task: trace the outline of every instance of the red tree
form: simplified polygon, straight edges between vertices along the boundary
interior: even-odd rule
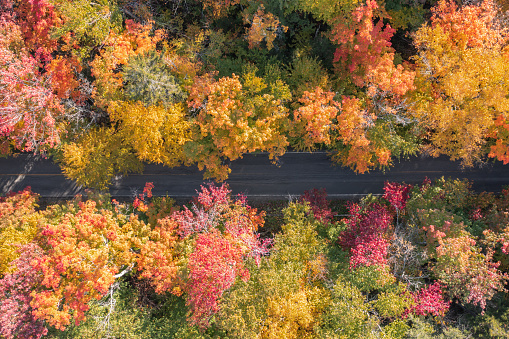
[[[417,315],[421,315],[425,316],[430,314],[434,316],[444,316],[449,308],[450,302],[445,300],[442,292],[442,288],[439,282],[435,282],[434,284],[427,286],[423,288],[418,292],[413,294],[414,300],[414,304],[410,312],[411,312]]]
[[[349,208],[350,217],[345,221],[347,228],[340,236],[339,240],[342,247],[350,250],[350,266],[352,269],[360,265],[367,266],[377,265],[382,266],[387,265],[387,250],[389,245],[388,236],[388,232],[391,226],[392,216],[386,207],[377,203],[373,203],[365,207],[355,204],[351,204]]]
[[[340,236],[339,240],[342,247],[350,250],[350,268],[354,268],[360,265],[367,266],[377,265],[382,266],[387,265],[387,249],[389,245],[388,236],[388,232],[391,225],[392,215],[386,207],[377,203],[373,203],[365,207],[355,204],[351,204],[349,208],[350,217],[345,221],[347,228]]]
[[[306,201],[310,204],[313,214],[317,220],[321,222],[328,223],[332,221],[333,215],[328,203],[327,198],[327,194],[325,188],[318,189],[314,188],[315,189],[303,191],[305,192],[299,199],[299,201]]]
[[[193,312],[189,320],[194,324],[205,329],[208,325],[210,317],[219,310],[218,299],[222,296],[223,292],[233,286],[237,277],[241,277],[246,282],[249,278],[249,271],[243,267],[243,261],[244,251],[238,244],[234,243],[227,239],[216,229],[208,233],[202,233],[197,236],[194,252],[189,257],[188,268],[190,272],[187,287],[188,298],[187,303],[192,308]]]

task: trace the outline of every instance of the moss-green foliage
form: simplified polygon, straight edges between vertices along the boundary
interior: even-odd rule
[[[276,0],[283,6],[290,10],[304,11],[312,14],[316,19],[328,22],[336,20],[338,17],[360,5],[361,1],[355,0],[342,0],[333,2],[326,0],[300,0],[294,1],[280,0]]]
[[[94,47],[103,43],[106,39],[111,31],[119,31],[122,27],[122,15],[115,0],[99,0],[95,1],[81,0],[52,0],[58,10],[65,19],[64,24],[53,32],[54,37],[62,37],[72,32],[72,38],[80,47],[72,50],[81,58],[88,59]]]
[[[64,331],[54,330],[50,330],[48,337],[53,339],[88,338],[103,338],[107,337],[120,338],[148,338],[150,322],[148,317],[149,313],[136,306],[137,298],[136,292],[128,288],[124,284],[113,296],[114,302],[109,296],[100,301],[95,301],[90,304],[90,310],[87,316],[87,320],[78,326],[71,325]],[[109,307],[111,303],[115,303],[114,310]],[[108,315],[111,309],[113,311],[108,320]]]
[[[332,290],[331,305],[323,315],[321,327],[318,331],[323,338],[379,338],[385,335],[391,338],[404,338],[409,327],[406,320],[402,315],[408,310],[412,303],[409,293],[404,285],[395,283],[394,279],[388,271],[378,268],[373,267],[369,268],[359,269],[352,272],[341,275],[336,279]]]
[[[454,324],[440,324],[430,319],[419,318],[411,317],[409,329],[408,329],[406,338],[411,339],[430,339],[434,338],[445,339],[463,339],[472,338],[472,334],[464,324],[452,323]]]
[[[409,229],[413,229],[414,234],[418,233],[419,237],[412,239],[417,249],[422,250],[428,258],[426,265],[431,277],[435,278],[443,283],[448,297],[455,302],[459,302],[465,307],[481,306],[475,312],[484,312],[497,297],[497,292],[503,292],[507,276],[507,269],[504,264],[497,263],[498,258],[504,257],[497,243],[506,241],[504,226],[495,226],[489,222],[492,208],[496,209],[495,198],[491,196],[481,195],[477,198],[470,190],[470,183],[465,180],[446,180],[442,178],[433,183],[429,182],[414,188],[407,203],[406,215]],[[503,194],[500,202],[502,207],[504,199]]]
[[[161,104],[168,105],[177,102],[182,101],[185,97],[183,92],[176,80],[170,72],[169,68],[164,62],[161,54],[155,51],[151,51],[145,54],[132,57],[129,60],[123,71],[123,79],[125,83],[124,90],[124,95],[128,101],[141,101],[148,105],[154,105]]]
[[[392,156],[396,159],[406,158],[407,159],[411,156],[416,155],[420,146],[420,142],[414,134],[412,130],[412,124],[402,124],[398,121],[399,117],[391,114],[381,115],[375,122],[374,127],[368,132],[373,143],[378,146],[390,150]]]
[[[412,191],[411,197],[407,203],[407,212],[410,219],[415,218],[418,210],[440,210],[444,209],[452,213],[457,214],[468,207],[470,192],[470,184],[467,180],[449,179],[442,178],[437,179],[431,186],[431,183],[421,187],[416,186]]]
[[[468,324],[470,332],[477,338],[509,338],[509,300],[503,294],[499,294],[492,301],[492,307],[488,309],[485,314],[470,314],[466,319],[466,323]]]
[[[287,82],[296,98],[300,98],[305,91],[313,91],[317,86],[325,90],[329,90],[329,78],[320,61],[316,59],[305,55],[301,56],[299,55],[294,58],[293,62],[289,65],[287,70],[288,74]]]
[[[358,338],[362,337],[371,338],[376,338],[378,331],[377,327],[378,323],[376,319],[371,316],[369,304],[365,302],[365,295],[351,283],[342,277],[336,280],[332,294],[333,298],[332,306],[327,314],[324,318],[324,322],[327,326],[320,330],[323,337],[333,337],[338,334],[340,338]]]
[[[151,292],[144,296],[151,303],[143,305],[139,290],[127,282],[123,282],[113,296],[115,307],[110,309],[112,298],[107,297],[100,301],[95,301],[90,304],[87,320],[78,326],[71,325],[64,331],[50,329],[47,338],[56,339],[69,339],[80,338],[87,339],[96,338],[163,339],[169,338],[194,339],[227,338],[224,333],[212,328],[204,332],[193,326],[189,326],[186,320],[187,307],[184,298],[171,295],[158,296]],[[109,321],[107,317],[110,312]]]
[[[392,27],[396,29],[407,30],[407,29],[413,31],[419,28],[425,21],[428,10],[424,9],[423,4],[418,1],[412,0],[389,0],[385,2],[385,7],[390,17],[389,21]]]

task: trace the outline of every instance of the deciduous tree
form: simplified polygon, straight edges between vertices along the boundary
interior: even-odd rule
[[[132,270],[137,254],[131,249],[140,247],[142,243],[140,239],[148,233],[148,227],[135,216],[126,217],[119,214],[118,220],[114,213],[108,210],[98,208],[96,202],[88,200],[71,202],[64,209],[56,205],[48,214],[45,222],[41,227],[40,242],[43,253],[31,263],[34,269],[42,278],[39,286],[32,291],[30,305],[33,309],[32,314],[36,317],[59,329],[64,329],[73,320],[77,324],[84,320],[91,300],[100,299],[107,294],[115,280]]]
[[[256,230],[263,225],[263,214],[247,205],[245,198],[234,200],[230,197],[231,192],[225,184],[219,187],[211,184],[207,187],[203,186],[191,209],[185,207],[160,221],[141,250],[142,256],[139,261],[142,276],[149,278],[159,293],[169,291],[178,295],[186,293],[186,303],[190,308],[189,322],[203,329],[209,326],[210,319],[220,308],[220,299],[224,292],[232,287],[238,278],[245,280],[249,279],[249,273],[244,263],[249,259],[259,263],[262,256],[267,254],[269,242],[260,240]]]
[[[315,218],[321,222],[325,223],[329,223],[332,221],[333,215],[332,211],[329,206],[329,202],[327,200],[327,194],[325,188],[318,189],[314,188],[315,189],[303,191],[304,193],[299,199],[299,201],[304,202],[304,201],[308,202]]]
[[[509,65],[507,61],[507,31],[496,21],[497,7],[493,1],[483,1],[475,4],[459,7],[453,2],[441,1],[433,9],[431,24],[424,26],[415,33],[414,40],[419,52],[416,59],[418,69],[417,94],[418,103],[413,113],[427,133],[423,136],[429,139],[430,144],[427,150],[433,155],[445,154],[450,156],[452,160],[461,159],[467,166],[483,159],[488,152],[486,148],[486,138],[490,136],[504,140],[500,123],[504,121],[509,105],[509,100],[506,96],[507,88],[506,78]],[[490,156],[504,160],[505,148],[503,141],[497,141],[491,150]]]
[[[43,75],[39,71],[40,62],[30,54],[25,45],[21,28],[8,16],[4,13],[0,17],[0,100],[0,135],[2,139],[2,153],[9,153],[12,148],[27,151],[37,151],[52,148],[60,142],[64,112],[59,97],[54,94],[49,78]]]
[[[117,124],[118,130],[114,133],[133,149],[137,158],[141,161],[156,163],[161,163],[167,166],[172,167],[180,164],[186,160],[184,154],[184,148],[185,143],[191,140],[191,125],[187,120],[184,109],[183,104],[178,104],[163,106],[162,104],[150,106],[146,106],[141,102],[125,102],[117,101],[111,103],[108,111],[112,122]]]
[[[394,50],[391,46],[390,40],[395,31],[389,24],[385,26],[381,17],[375,25],[374,20],[378,6],[375,0],[368,0],[365,5],[361,5],[351,12],[351,17],[346,20],[339,17],[333,28],[331,40],[339,44],[334,54],[334,59],[336,70],[345,77],[350,77],[355,85],[362,87],[372,87],[401,96],[413,87],[414,72],[404,69],[403,65],[394,66]]]
[[[74,180],[81,185],[98,189],[106,189],[116,175],[126,174],[130,172],[141,172],[143,169],[143,163],[139,160],[131,146],[124,139],[121,134],[116,133],[114,128],[93,128],[88,131],[79,140],[64,145],[62,149],[63,153],[61,160],[61,166],[65,176]]]
[[[330,292],[323,288],[322,282],[327,278],[327,260],[320,252],[320,243],[315,229],[317,225],[307,204],[299,204],[291,203],[284,211],[285,223],[282,227],[283,231],[274,237],[274,246],[269,257],[261,261],[259,268],[251,266],[249,281],[239,281],[228,291],[224,295],[220,310],[217,317],[219,325],[233,335],[239,338],[251,338],[255,337],[272,338],[288,336],[311,337],[316,334],[317,326],[320,322],[321,312],[328,308]]]
[[[284,100],[290,99],[285,85],[279,81],[268,86],[262,79],[256,76],[252,72],[245,75],[242,80],[238,76],[226,77],[210,82],[200,81],[195,83],[195,88],[190,89],[189,106],[199,110],[193,122],[196,127],[192,142],[187,144],[187,154],[191,160],[196,161],[200,170],[206,168],[205,177],[213,177],[219,180],[225,180],[230,172],[229,167],[223,164],[223,160],[233,160],[241,158],[243,154],[258,151],[268,151],[270,159],[274,159],[283,154],[288,143],[284,133],[284,125],[287,118],[288,110],[283,104]]]
[[[29,187],[24,190],[10,195],[6,197],[0,198],[0,277],[11,272],[15,268],[11,267],[11,262],[19,256],[19,247],[31,243],[38,231],[38,222],[41,218],[40,214],[36,211],[38,195],[31,192]]]
[[[287,31],[288,27],[280,25],[279,19],[273,14],[269,12],[265,12],[265,8],[263,4],[261,4],[256,12],[252,16],[248,14],[244,16],[244,22],[251,24],[247,30],[246,39],[249,44],[249,48],[258,47],[262,41],[265,41],[267,49],[270,50],[274,47],[274,42],[277,37]]]
[[[344,221],[347,228],[340,236],[340,244],[346,249],[350,250],[351,255],[350,260],[350,266],[352,269],[358,266],[385,266],[387,263],[387,250],[390,238],[389,231],[391,227],[392,216],[386,207],[378,203],[372,203],[365,207],[357,204],[351,204],[348,212],[352,215]]]
[[[92,73],[95,78],[94,98],[97,105],[106,109],[110,101],[122,100],[123,73],[118,70],[127,64],[132,57],[145,54],[155,49],[157,42],[161,41],[162,37],[162,32],[157,30],[152,34],[152,24],[142,25],[130,20],[126,20],[126,30],[122,32],[112,32],[108,37],[101,52],[94,59],[90,64]]]
[[[35,316],[32,304],[33,298],[31,294],[43,280],[39,272],[33,269],[32,262],[38,259],[43,252],[41,248],[34,243],[30,243],[20,248],[20,256],[12,262],[15,270],[0,279],[0,335],[8,339],[15,339],[13,338],[25,339],[40,338],[48,332],[45,322]]]
[[[333,99],[336,93],[324,91],[318,86],[313,92],[304,91],[302,96],[298,101],[302,106],[297,109],[293,112],[293,119],[291,122],[291,135],[297,137],[296,145],[301,149],[311,150],[316,148],[318,144],[323,144],[327,146],[331,145],[333,137],[331,132],[335,129],[335,119],[337,121],[341,105]]]

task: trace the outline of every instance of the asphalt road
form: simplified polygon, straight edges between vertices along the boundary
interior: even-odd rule
[[[414,184],[422,182],[426,176],[431,179],[442,177],[465,178],[474,181],[473,190],[499,192],[503,186],[509,185],[509,165],[504,166],[499,162],[488,164],[481,168],[462,169],[459,163],[449,161],[447,157],[435,158],[414,158],[397,162],[395,166],[385,172],[375,171],[365,174],[355,174],[352,170],[333,165],[325,153],[297,153],[292,152],[280,157],[280,167],[271,164],[266,154],[252,154],[231,163],[232,173],[227,181],[234,194],[243,193],[250,199],[286,199],[291,196],[297,196],[307,189],[325,187],[330,197],[343,198],[351,198],[369,193],[380,194],[385,181],[396,181]],[[1,194],[11,191],[17,191],[29,186],[43,197],[54,198],[68,198],[84,191],[73,182],[65,178],[58,166],[47,159],[41,159],[32,155],[20,155],[16,157],[0,158],[0,180]],[[155,186],[153,191],[155,195],[168,195],[175,198],[187,198],[195,195],[197,190],[204,181],[202,174],[196,167],[182,167],[170,169],[159,165],[147,165],[143,174],[134,174],[116,179],[110,190],[111,195],[115,197],[128,197],[141,192],[146,182],[153,182]]]

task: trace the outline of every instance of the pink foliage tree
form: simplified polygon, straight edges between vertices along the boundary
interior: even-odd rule
[[[237,276],[245,280],[249,278],[249,272],[244,267],[244,261],[248,258],[254,258],[258,265],[262,256],[268,254],[268,247],[271,241],[260,241],[256,230],[263,225],[263,213],[259,213],[248,205],[245,198],[241,197],[235,200],[231,199],[231,192],[226,184],[218,187],[210,183],[207,188],[203,186],[190,210],[186,207],[182,210],[173,213],[171,217],[178,225],[177,232],[183,240],[192,238],[196,241],[188,262],[188,281],[185,287],[188,297],[187,303],[191,309],[190,322],[203,329],[208,326],[210,317],[219,310],[219,301],[222,294],[234,284]]]
[[[12,263],[16,268],[14,273],[5,275],[0,281],[0,336],[10,339],[16,338],[21,339],[27,339],[40,338],[48,332],[43,321],[38,319],[33,315],[31,305],[32,299],[31,292],[42,282],[42,275],[38,271],[33,269],[31,262],[42,255],[42,250],[35,243],[31,243],[21,248],[22,254]]]
[[[7,153],[11,141],[15,148],[25,151],[32,151],[47,147],[51,148],[60,142],[61,125],[59,123],[60,118],[65,114],[59,98],[54,94],[50,78],[40,73],[39,68],[40,64],[36,58],[31,55],[23,45],[22,34],[19,26],[9,16],[0,14],[0,138],[3,138],[1,153]],[[14,49],[12,45],[21,47]]]
[[[463,302],[475,304],[481,307],[484,313],[488,300],[492,299],[497,291],[505,291],[505,283],[509,276],[498,269],[500,262],[493,262],[493,250],[488,249],[485,255],[469,233],[462,229],[465,225],[446,221],[442,227],[431,225],[422,227],[426,232],[426,241],[428,249],[428,255],[435,260],[432,270],[446,289],[451,298],[457,298]]]

